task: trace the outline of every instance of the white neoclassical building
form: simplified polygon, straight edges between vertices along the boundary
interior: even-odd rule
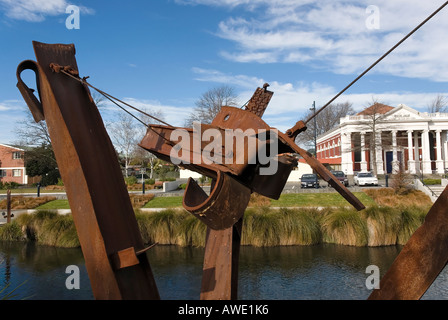
[[[355,116],[347,116],[339,120],[341,125],[317,138],[317,157],[319,161],[335,169],[342,170],[348,175],[352,175],[359,171],[371,171],[377,174],[395,173],[400,167],[411,174],[443,174],[448,166],[447,134],[448,130],[448,113],[423,113],[402,104],[397,107],[393,107],[381,104],[375,104]]]

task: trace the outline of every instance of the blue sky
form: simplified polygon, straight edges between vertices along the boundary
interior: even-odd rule
[[[32,40],[50,43],[75,43],[81,76],[90,76],[89,81],[94,85],[141,108],[162,112],[166,121],[173,125],[181,126],[201,94],[210,89],[224,84],[234,86],[242,104],[248,100],[256,88],[268,82],[275,93],[264,118],[267,123],[284,131],[301,119],[315,100],[318,107],[324,104],[445,1],[393,0],[346,1],[326,0],[155,0],[151,1],[79,0],[0,0],[0,143],[13,143],[16,139],[14,131],[17,121],[24,118],[26,107],[16,87],[16,67],[22,60],[35,58],[32,46]],[[445,9],[335,102],[352,102],[355,109],[362,110],[373,98],[394,106],[403,103],[422,112],[437,94],[448,95],[448,8]],[[80,29],[66,29],[66,7],[73,4],[80,8]],[[371,5],[376,6],[378,15],[374,16],[379,28],[374,29],[366,27],[366,20],[373,18],[372,12],[365,9]],[[107,105],[102,111],[105,122],[113,121],[117,111]]]

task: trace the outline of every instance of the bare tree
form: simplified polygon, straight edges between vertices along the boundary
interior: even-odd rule
[[[314,147],[314,142],[315,122],[316,124],[316,135],[318,136],[325,133],[338,126],[341,118],[346,116],[355,114],[352,103],[348,102],[332,104],[327,107],[323,110],[315,117],[316,121],[317,122],[311,121],[307,124],[307,131],[300,133],[297,137],[297,142],[305,145],[308,147]],[[304,115],[306,119],[313,115],[313,111],[311,110]]]
[[[428,106],[428,112],[431,113],[436,113],[440,112],[442,113],[447,111],[448,109],[448,101],[447,97],[441,94],[438,94],[430,103]]]
[[[364,116],[364,120],[359,130],[368,133],[366,141],[366,146],[364,146],[370,150],[371,160],[370,162],[375,176],[378,172],[376,158],[377,160],[377,150],[380,145],[384,146],[388,144],[390,145],[390,141],[387,141],[382,138],[379,124],[386,113],[393,108],[389,106],[380,102],[376,99],[372,97],[372,101],[368,103],[363,111],[357,115]]]
[[[147,128],[135,118],[129,114],[121,111],[117,116],[117,120],[107,125],[114,145],[123,157],[125,166],[125,176],[128,177],[128,170],[130,163],[134,160],[139,162],[144,166],[149,165],[153,170],[153,163],[155,163],[155,156],[152,154],[138,147],[138,144],[145,135]],[[156,124],[159,122],[155,118],[159,119],[163,121],[164,116],[162,111],[152,111],[147,109],[143,109],[144,112],[154,117],[154,118],[152,118],[142,113],[138,117],[144,124]]]
[[[184,125],[187,127],[192,127],[193,122],[197,121],[203,123],[209,124],[219,112],[222,106],[238,106],[238,97],[236,93],[234,88],[225,85],[223,86],[214,88],[209,90],[203,94],[195,104],[197,105],[194,110],[186,120]]]
[[[123,156],[125,164],[125,172],[126,178],[128,175],[128,170],[134,148],[134,147],[138,142],[139,133],[141,133],[141,129],[133,122],[135,122],[134,118],[130,115],[126,113],[118,113],[118,120],[110,125],[109,128],[112,140],[119,153]]]
[[[15,143],[18,145],[33,147],[34,146],[40,146],[44,145],[47,146],[51,146],[51,140],[49,135],[47,126],[45,121],[41,121],[36,123],[30,111],[28,109],[24,118],[16,123],[15,134],[18,139]]]

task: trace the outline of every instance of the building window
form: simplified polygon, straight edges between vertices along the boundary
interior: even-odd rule
[[[13,177],[21,177],[21,170],[19,169],[13,169]]]
[[[6,177],[6,170],[0,170],[0,178],[5,177]]]
[[[14,160],[21,159],[22,159],[22,152],[14,152],[13,151],[12,156]]]

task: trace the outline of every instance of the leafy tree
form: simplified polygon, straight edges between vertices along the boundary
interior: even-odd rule
[[[41,183],[43,186],[57,184],[60,177],[60,175],[55,158],[55,156],[51,146],[46,145],[42,145],[42,146],[31,149],[25,152],[25,157],[24,157],[27,174],[31,177],[40,176],[42,177]]]

